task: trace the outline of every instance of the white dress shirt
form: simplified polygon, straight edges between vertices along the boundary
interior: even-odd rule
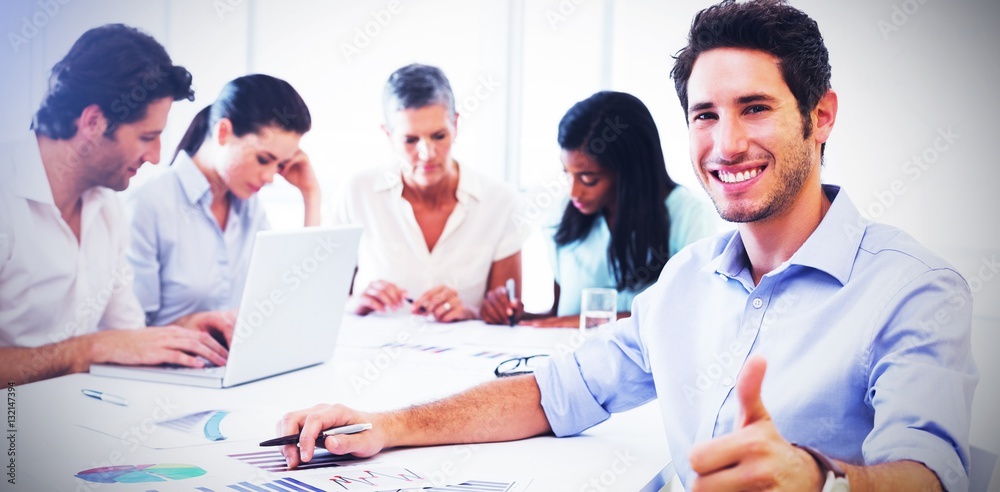
[[[36,139],[32,133],[30,138],[0,146],[0,347],[36,347],[104,329],[136,328],[144,326],[144,315],[132,289],[133,272],[125,257],[128,244],[128,228],[121,204],[113,190],[101,187],[91,188],[82,194],[81,231],[79,242],[55,205]]]
[[[518,204],[516,193],[502,184],[480,175],[466,166],[461,166],[456,196],[458,201],[433,249],[429,250],[409,202],[402,197],[403,183],[398,167],[388,166],[368,170],[352,178],[345,187],[331,219],[336,224],[355,224],[364,226],[360,247],[358,271],[354,284],[354,293],[358,294],[374,280],[387,280],[406,290],[408,296],[416,299],[431,288],[442,285],[455,289],[464,305],[477,313],[487,288],[488,277],[492,263],[519,252],[524,238],[514,219]]]

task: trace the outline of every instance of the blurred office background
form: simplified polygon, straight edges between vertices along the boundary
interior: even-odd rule
[[[391,71],[412,61],[440,66],[450,76],[461,116],[454,154],[460,162],[520,189],[524,199],[523,223],[534,231],[525,246],[525,303],[535,311],[551,305],[551,278],[537,228],[564,184],[555,139],[558,120],[573,103],[603,89],[631,92],[647,103],[658,123],[670,176],[685,185],[700,188],[690,168],[685,121],[668,74],[694,13],[713,2],[701,0],[479,0],[382,1],[378,0],[4,0],[0,5],[0,27],[5,43],[0,49],[0,141],[22,137],[43,95],[49,69],[87,28],[118,21],[143,29],[165,45],[173,60],[193,72],[197,100],[174,104],[164,138],[164,164],[193,115],[214,99],[225,82],[242,74],[260,72],[284,78],[297,88],[311,108],[314,125],[301,144],[313,159],[329,205],[342,179],[360,169],[393,161],[381,128],[381,87]],[[843,185],[866,216],[901,227],[957,266],[970,282],[975,294],[974,352],[983,376],[975,404],[972,443],[1000,453],[1000,363],[1000,231],[993,216],[1000,166],[996,165],[1000,75],[996,54],[1000,39],[1000,2],[993,0],[801,0],[791,2],[818,20],[831,53],[834,86],[841,98],[837,125],[826,151],[825,182]],[[302,205],[296,190],[279,179],[260,194],[275,228],[298,227]],[[165,168],[145,165],[125,195]]]

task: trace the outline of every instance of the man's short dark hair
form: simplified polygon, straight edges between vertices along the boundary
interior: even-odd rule
[[[696,60],[701,53],[718,48],[742,48],[766,52],[778,58],[783,79],[796,99],[803,120],[804,138],[812,133],[810,114],[830,88],[831,71],[828,52],[816,22],[803,12],[786,4],[783,0],[752,0],[741,4],[733,0],[725,0],[698,13],[692,22],[687,45],[677,53],[671,75],[684,112],[688,110],[687,84]]]
[[[31,127],[39,134],[55,139],[69,139],[77,133],[75,122],[85,107],[97,103],[109,123],[106,135],[111,135],[120,124],[133,122],[145,118],[149,103],[164,98],[193,100],[194,96],[191,86],[192,76],[184,67],[174,65],[165,49],[152,37],[134,28],[121,24],[110,24],[88,30],[74,44],[65,57],[53,66],[49,80],[49,86],[40,108],[34,116]]]

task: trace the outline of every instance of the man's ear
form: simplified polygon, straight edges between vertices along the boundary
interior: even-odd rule
[[[825,143],[828,139],[833,129],[835,122],[838,109],[838,98],[836,92],[831,89],[821,98],[811,115],[814,129],[813,136],[817,143]]]
[[[100,107],[96,104],[91,104],[84,108],[76,122],[77,130],[89,139],[93,140],[104,135],[108,128],[109,123]]]

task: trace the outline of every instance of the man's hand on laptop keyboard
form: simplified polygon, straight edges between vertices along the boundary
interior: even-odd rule
[[[225,365],[228,351],[208,333],[176,326],[115,330],[106,330],[76,338],[82,344],[80,348],[90,355],[87,367],[92,363],[111,363],[129,365],[156,365],[165,363],[198,368],[205,366],[204,359],[218,366]]]
[[[195,313],[178,319],[173,323],[185,328],[206,333],[210,335],[222,345],[226,347],[230,345],[232,339],[236,317],[236,310],[228,311],[211,311]]]

